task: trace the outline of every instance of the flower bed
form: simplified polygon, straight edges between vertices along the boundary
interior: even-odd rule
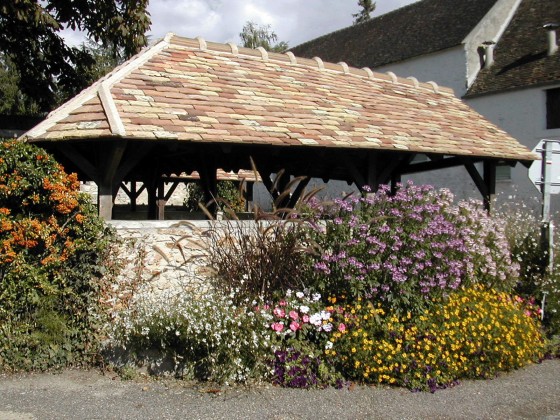
[[[308,202],[296,219],[254,224],[252,233],[247,225],[236,231],[234,221],[226,231],[208,230],[209,243],[221,247],[209,246],[207,258],[216,268],[211,287],[200,296],[181,292],[155,301],[137,295],[117,316],[111,326],[111,343],[125,348],[140,361],[142,351],[150,347],[167,354],[176,376],[222,382],[264,380],[283,386],[303,388],[342,385],[348,381],[396,385],[418,390],[434,390],[455,384],[461,378],[484,378],[540,360],[545,354],[545,341],[539,324],[538,309],[513,294],[518,278],[518,265],[512,262],[503,224],[487,215],[475,202],[454,204],[449,192],[407,184],[392,196],[385,187],[374,195],[335,201],[331,204]]]

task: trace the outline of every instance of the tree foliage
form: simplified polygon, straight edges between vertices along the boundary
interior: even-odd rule
[[[359,0],[358,5],[363,9],[358,13],[351,15],[355,18],[354,25],[360,24],[365,22],[371,19],[371,13],[373,13],[376,7],[376,3],[371,0]]]
[[[283,41],[276,43],[278,39],[276,33],[272,30],[270,25],[259,25],[249,20],[244,26],[241,33],[239,35],[242,41],[243,47],[252,48],[254,49],[262,46],[266,51],[281,52],[285,52],[289,47],[287,42]]]
[[[18,88],[20,77],[18,72],[8,56],[0,53],[0,114],[15,115],[35,115],[39,113],[39,108],[38,104],[26,95],[21,92]]]
[[[83,31],[88,38],[105,47],[113,48],[114,54],[121,54],[126,58],[131,56],[147,43],[145,33],[150,27],[149,15],[146,10],[148,0],[109,0],[95,1],[49,0],[10,0],[0,4],[0,53],[7,58],[18,76],[18,85],[20,92],[37,103],[41,112],[49,111],[59,102],[75,94],[91,82],[83,69],[94,66],[95,58],[88,49],[69,46],[61,36],[61,30],[68,29]],[[62,97],[57,96],[58,91],[63,91]]]

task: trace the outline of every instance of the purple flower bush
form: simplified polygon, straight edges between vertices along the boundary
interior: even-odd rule
[[[335,200],[332,205],[310,203],[312,233],[310,241],[315,244],[315,251],[311,257],[314,272],[311,285],[321,292],[349,299],[360,297],[381,301],[385,307],[399,312],[423,310],[430,300],[456,290],[463,284],[470,282],[499,283],[516,276],[516,267],[511,262],[504,234],[481,208],[472,203],[453,205],[453,195],[447,190],[436,191],[432,186],[417,186],[409,183],[400,186],[393,196],[388,186],[383,186],[374,194]]]

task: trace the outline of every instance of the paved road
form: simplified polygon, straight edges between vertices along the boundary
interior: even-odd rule
[[[381,387],[358,387],[342,390],[329,389],[308,391],[270,387],[233,387],[220,390],[203,385],[174,381],[122,381],[109,375],[104,376],[96,371],[67,370],[60,374],[32,374],[12,376],[0,376],[0,419],[213,419],[275,419],[447,419],[535,419],[560,420],[560,359],[548,361],[486,381],[465,381],[453,388],[431,393],[413,393],[407,390]]]

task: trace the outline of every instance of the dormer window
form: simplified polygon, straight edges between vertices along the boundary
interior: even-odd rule
[[[546,90],[546,108],[547,122],[546,129],[556,129],[560,128],[560,88],[555,88]]]

